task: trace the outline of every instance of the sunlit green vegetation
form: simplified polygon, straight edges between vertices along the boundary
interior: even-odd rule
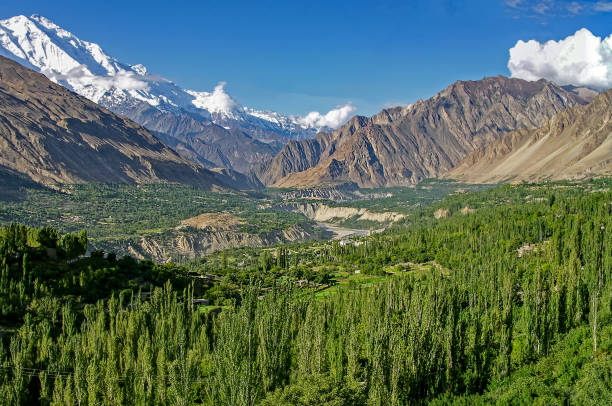
[[[49,189],[28,187],[22,189],[20,198],[4,201],[0,207],[0,224],[20,223],[35,227],[51,226],[63,232],[72,232],[86,228],[93,245],[100,240],[120,240],[138,236],[161,233],[179,225],[180,221],[204,213],[225,213],[232,214],[245,221],[239,227],[243,231],[255,234],[265,233],[275,230],[283,230],[293,225],[309,222],[304,216],[280,210],[262,210],[258,207],[265,202],[259,199],[260,195],[237,192],[233,193],[217,193],[181,185],[168,185],[156,184],[135,186],[131,185],[110,185],[88,184],[86,185],[66,185],[61,192]]]
[[[437,404],[610,404],[612,376],[612,195],[608,179],[588,183],[504,186],[474,193],[454,194],[432,206],[415,211],[392,230],[356,241],[301,243],[263,249],[244,248],[224,251],[180,267],[171,264],[164,267],[99,253],[82,258],[84,235],[60,236],[49,229],[4,228],[0,236],[2,312],[4,322],[0,351],[0,393],[3,404],[41,403],[46,404],[370,405]],[[208,306],[194,306],[195,297],[208,298]],[[433,215],[443,209],[445,216]]]
[[[108,185],[92,184],[63,186],[60,191],[43,188],[19,178],[7,176],[0,182],[4,192],[0,195],[0,225],[19,223],[34,227],[51,226],[62,232],[68,233],[88,229],[90,247],[126,253],[127,242],[145,236],[154,236],[156,240],[162,241],[176,237],[175,230],[181,221],[204,213],[224,213],[234,215],[240,220],[238,230],[249,234],[262,235],[281,231],[296,225],[310,225],[314,223],[301,214],[281,209],[290,202],[280,200],[277,192],[212,192],[181,185]],[[468,190],[467,186],[450,182],[430,181],[415,188],[398,188],[365,190],[355,195],[356,201],[339,203],[317,200],[323,204],[363,208],[378,212],[391,211],[406,213],[440,202],[447,194]],[[331,221],[343,227],[377,230],[388,225],[374,221],[348,218]],[[479,186],[473,190],[484,188]]]

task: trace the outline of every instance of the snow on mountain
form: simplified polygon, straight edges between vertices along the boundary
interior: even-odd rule
[[[154,105],[160,105],[161,99],[148,90],[149,84],[143,80],[129,67],[106,55],[99,46],[82,40],[43,17],[35,15],[29,18],[20,16],[0,21],[0,53],[46,75],[52,80],[65,86],[97,103],[107,94],[119,91],[138,100]]]
[[[226,128],[255,128],[257,133],[268,131],[290,138],[310,138],[320,130],[338,126],[348,119],[354,108],[341,107],[323,116],[333,115],[334,120],[313,120],[308,117],[320,117],[321,113],[311,113],[306,117],[287,116],[275,112],[255,110],[241,105],[225,92],[225,82],[220,82],[212,92],[200,92],[183,89],[171,81],[156,75],[151,75],[142,64],[130,65],[122,63],[105,53],[99,45],[82,40],[43,16],[34,15],[30,17],[18,16],[0,21],[0,54],[42,73],[52,80],[99,104],[116,111],[122,111],[125,107],[144,102],[164,112],[175,113],[190,112]]]

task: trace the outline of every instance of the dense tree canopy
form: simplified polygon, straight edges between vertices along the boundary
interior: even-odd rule
[[[214,285],[196,286],[184,268],[95,253],[83,257],[85,234],[60,235],[53,230],[11,226],[0,230],[2,325],[0,353],[0,402],[4,404],[110,404],[325,405],[481,404],[610,404],[612,377],[612,193],[606,189],[583,193],[559,183],[544,187],[536,185],[506,186],[485,192],[451,196],[440,205],[415,214],[400,227],[356,243],[285,246],[248,254],[251,261],[240,265],[228,251],[203,265],[202,272],[218,271]],[[194,298],[218,292],[225,283],[236,287],[220,312],[194,305]],[[329,286],[338,269],[374,274],[367,284]],[[431,214],[437,209],[446,209],[446,217],[436,218]],[[315,287],[297,282],[317,279]]]

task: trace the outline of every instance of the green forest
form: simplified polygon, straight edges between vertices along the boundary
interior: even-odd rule
[[[330,200],[295,198],[287,199],[279,189],[269,189],[262,191],[233,191],[227,190],[209,191],[178,184],[148,184],[138,185],[116,184],[85,184],[61,185],[54,189],[46,188],[18,177],[0,178],[0,225],[23,224],[33,227],[51,226],[61,233],[74,233],[86,228],[89,239],[89,246],[91,250],[101,249],[115,252],[119,255],[131,253],[127,247],[138,244],[140,238],[149,238],[160,244],[179,238],[198,238],[202,231],[192,227],[181,226],[181,222],[204,213],[222,213],[231,215],[237,223],[231,231],[265,237],[282,235],[283,231],[295,226],[309,233],[300,238],[304,240],[326,237],[326,232],[317,229],[315,222],[302,214],[291,210],[291,205],[308,202],[336,207],[366,208],[375,212],[393,211],[401,213],[408,213],[441,201],[446,196],[457,191],[482,189],[488,186],[463,185],[445,181],[428,180],[412,188],[361,189],[358,194],[351,195],[353,200],[340,202]],[[385,224],[349,218],[330,221],[340,226],[367,229],[379,229]],[[170,255],[170,260],[184,261],[180,254]]]
[[[102,241],[126,239],[138,235],[144,235],[163,232],[177,226],[181,220],[206,212],[220,212],[231,213],[245,220],[243,230],[256,234],[289,227],[294,224],[308,222],[305,217],[284,211],[261,211],[257,206],[267,201],[262,201],[260,193],[231,191],[215,192],[177,184],[150,184],[138,185],[116,184],[86,184],[62,185],[60,190],[29,186],[20,183],[12,190],[17,189],[19,193],[13,191],[0,207],[0,224],[4,223],[17,222],[39,227],[50,226],[65,232],[74,232],[86,227],[95,241]]]
[[[587,182],[508,185],[454,193],[405,209],[408,216],[381,234],[343,241],[314,241],[263,248],[236,248],[180,264],[160,264],[87,248],[90,231],[37,224],[20,211],[19,223],[0,228],[0,404],[84,405],[112,404],[145,405],[346,405],[481,404],[612,405],[612,180],[603,179]],[[3,211],[16,210],[23,206],[12,204]],[[369,208],[381,204],[370,198]]]

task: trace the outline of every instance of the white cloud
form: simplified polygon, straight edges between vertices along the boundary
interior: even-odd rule
[[[536,13],[544,15],[549,13],[555,5],[553,0],[542,0],[533,5],[532,8]]]
[[[612,11],[612,1],[608,0],[600,0],[595,2],[592,0],[571,1],[565,0],[505,0],[505,5],[511,12],[517,16],[525,16],[541,20],[545,20],[556,17],[572,17],[583,14],[590,15],[599,13]]]
[[[612,2],[610,1],[600,1],[596,3],[595,2],[594,9],[597,11],[604,12],[608,12],[612,11]]]
[[[65,81],[72,85],[79,84],[84,86],[89,85],[93,85],[105,91],[115,88],[123,90],[143,90],[149,88],[143,77],[137,75],[133,72],[122,70],[118,71],[114,75],[104,76],[95,75],[90,72],[85,65],[79,65],[64,73],[59,73],[55,71],[42,71],[48,78],[56,82]]]
[[[506,0],[505,3],[510,7],[515,8],[521,5],[522,1],[523,0]]]
[[[594,36],[588,29],[584,28],[562,40],[543,43],[534,40],[530,40],[526,42],[519,40],[514,47],[509,50],[510,56],[508,66],[512,77],[528,80],[538,80],[543,78],[554,82],[560,85],[568,85],[587,86],[602,89],[612,88],[612,34],[606,38]]]
[[[573,1],[566,5],[566,9],[572,14],[577,15],[582,13],[584,9],[584,6],[578,2],[577,1]]]
[[[237,115],[241,109],[241,107],[229,94],[225,92],[225,87],[227,83],[222,81],[217,84],[212,93],[208,92],[204,92],[186,91],[196,98],[191,103],[198,108],[205,109],[212,113],[221,113],[229,115]]]
[[[320,128],[327,127],[335,129],[343,124],[352,116],[356,109],[350,102],[344,105],[330,111],[324,115],[315,111],[311,112],[304,117],[298,117],[297,120],[300,124],[310,127]]]

